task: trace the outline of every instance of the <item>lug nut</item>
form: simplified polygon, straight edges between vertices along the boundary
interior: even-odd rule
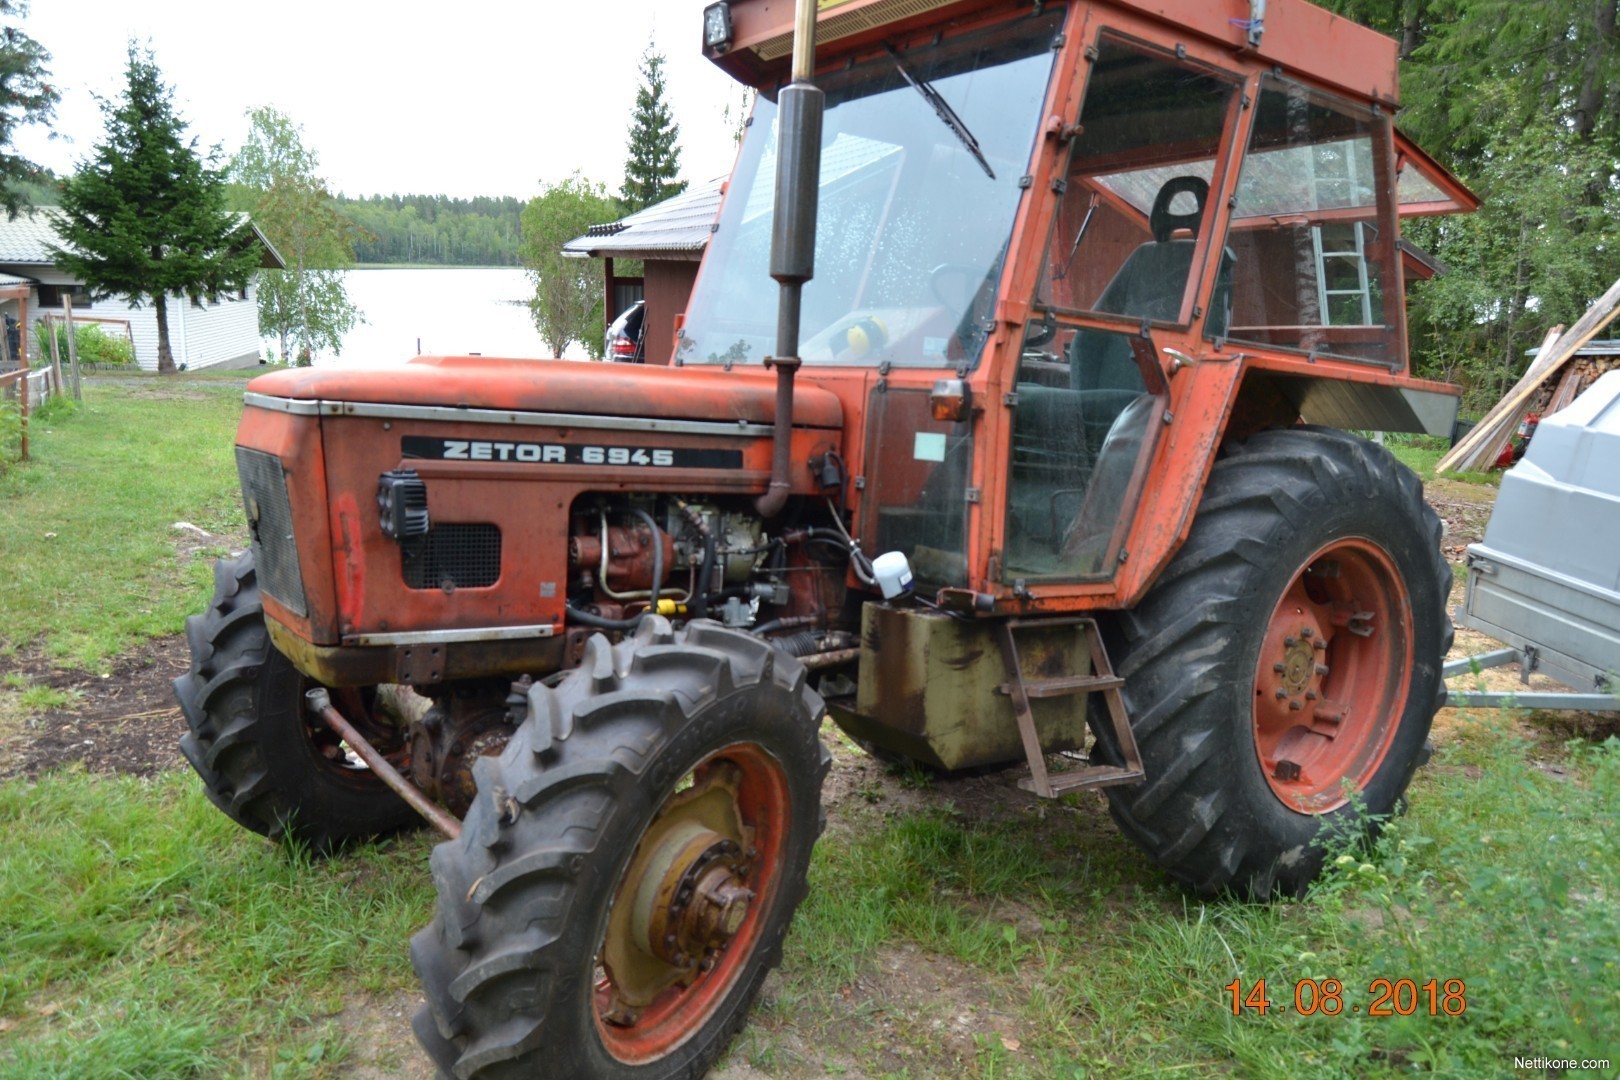
[[[1290,711],[1298,711],[1303,708],[1302,703],[1296,700],[1291,700],[1289,703],[1289,707]]]
[[[1287,690],[1279,686],[1275,691],[1275,697],[1279,700],[1287,698],[1288,694]]]
[[[1301,635],[1308,640],[1314,636],[1314,630],[1310,627],[1305,627],[1301,631]]]
[[[1326,676],[1330,673],[1330,669],[1327,665],[1321,664],[1316,664],[1314,668],[1316,674],[1320,676]]]
[[[1275,673],[1286,673],[1286,665],[1281,662],[1277,662],[1272,666]]]

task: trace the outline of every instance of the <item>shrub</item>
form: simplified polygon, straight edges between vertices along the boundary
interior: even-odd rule
[[[80,363],[102,365],[132,365],[135,359],[133,347],[127,337],[110,335],[94,324],[80,324],[75,327],[75,345]],[[35,323],[36,348],[35,357],[48,359],[50,355],[50,335],[43,323]],[[59,356],[65,361],[67,357],[66,327],[58,323],[55,327]],[[34,366],[39,365],[36,358]]]

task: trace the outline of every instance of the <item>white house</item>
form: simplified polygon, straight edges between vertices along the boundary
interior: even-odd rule
[[[70,294],[74,315],[128,321],[138,365],[149,371],[157,368],[157,332],[155,311],[150,303],[134,309],[120,298],[92,301],[83,283],[55,265],[50,246],[63,244],[55,229],[56,211],[48,206],[25,211],[9,222],[0,214],[0,278],[18,278],[29,287],[26,310],[29,323],[38,323],[46,313],[61,314],[63,294]],[[251,284],[245,289],[195,302],[182,295],[171,295],[166,303],[171,350],[177,367],[188,370],[248,367],[261,361],[256,294]],[[285,265],[277,251],[244,214],[240,216],[245,241],[261,246],[261,267],[282,270]],[[17,319],[17,300],[0,300],[0,312]]]

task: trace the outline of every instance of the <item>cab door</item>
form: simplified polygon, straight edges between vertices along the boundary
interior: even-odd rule
[[[1051,232],[1007,407],[1011,410],[1007,456],[1007,491],[1001,540],[1001,579],[1016,590],[1072,583],[1105,587],[1128,554],[1132,519],[1169,406],[1165,348],[1189,345],[1204,331],[1221,337],[1229,314],[1233,256],[1215,240],[1217,193],[1225,191],[1244,100],[1239,77],[1103,28],[1088,55],[1090,71],[1058,212]]]

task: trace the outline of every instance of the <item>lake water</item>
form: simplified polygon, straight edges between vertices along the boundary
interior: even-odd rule
[[[348,270],[345,282],[349,298],[360,310],[366,321],[346,335],[340,356],[318,355],[317,366],[372,366],[400,364],[417,355],[480,353],[487,356],[544,357],[552,356],[535,329],[525,302],[534,288],[521,268],[404,268]],[[566,355],[574,359],[585,359],[584,349],[575,342]]]

